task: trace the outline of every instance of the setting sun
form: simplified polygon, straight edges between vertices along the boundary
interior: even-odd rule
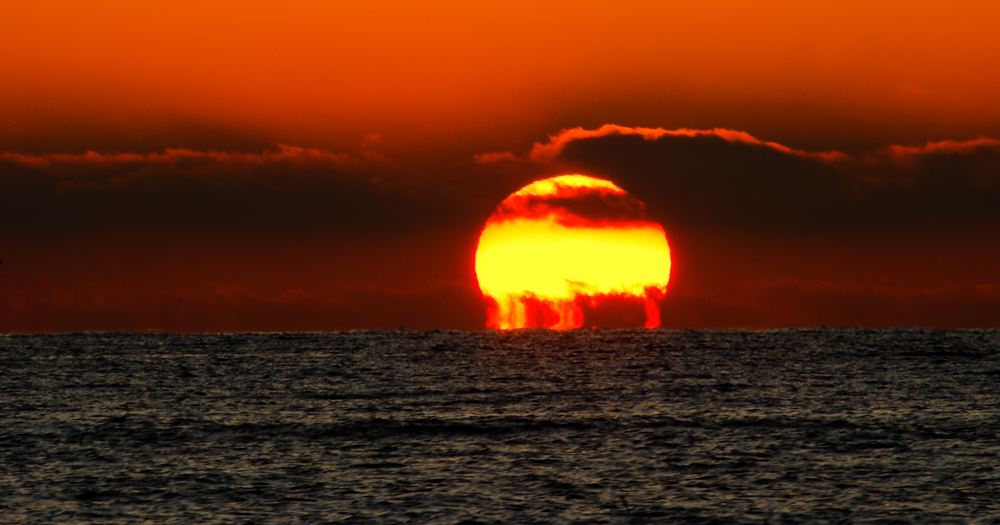
[[[487,323],[489,327],[504,329],[539,327],[557,329],[580,328],[585,322],[580,302],[595,306],[607,297],[623,297],[644,301],[647,327],[652,329],[660,324],[657,300],[665,293],[671,267],[669,247],[662,226],[643,219],[643,204],[611,182],[581,175],[565,175],[532,183],[506,198],[487,222],[480,238],[476,256],[476,272],[481,290],[491,301]]]

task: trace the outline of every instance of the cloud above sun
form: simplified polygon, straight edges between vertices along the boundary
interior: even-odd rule
[[[856,156],[834,151],[812,152],[799,150],[734,130],[669,130],[606,125],[594,130],[571,129],[552,135],[547,143],[536,143],[527,157],[513,159],[548,164],[605,176],[631,187],[673,224],[750,228],[766,231],[868,231],[881,228],[907,228],[945,225],[979,227],[1000,221],[1000,210],[995,205],[1000,199],[1000,141],[991,138],[928,143],[923,146],[892,146]]]

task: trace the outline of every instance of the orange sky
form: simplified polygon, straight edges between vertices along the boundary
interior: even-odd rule
[[[341,2],[41,1],[0,3],[0,224],[0,332],[102,329],[239,330],[482,327],[486,317],[471,266],[478,232],[501,199],[533,180],[574,171],[608,178],[641,200],[667,231],[675,264],[662,318],[666,327],[721,326],[897,325],[1000,326],[999,230],[1000,174],[1000,5],[996,2],[633,2],[623,6],[600,2]],[[605,124],[624,126],[611,134],[595,132]],[[632,127],[668,130],[654,137]]]
[[[634,2],[623,6],[604,2],[505,2],[495,6],[464,2],[364,2],[41,1],[0,3],[0,74],[0,138],[7,148],[51,152],[53,148],[119,150],[132,146],[258,149],[278,142],[326,146],[354,146],[363,134],[377,132],[402,143],[474,141],[478,147],[508,148],[564,127],[594,127],[607,123],[648,126],[739,129],[795,146],[818,148],[868,147],[1000,134],[1000,49],[994,40],[1000,9],[996,2]]]

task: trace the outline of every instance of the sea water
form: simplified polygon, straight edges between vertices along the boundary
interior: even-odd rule
[[[602,330],[489,332],[413,331],[194,335],[90,333],[55,335],[0,336],[0,523],[327,523],[638,523],[957,522],[1000,523],[1000,331],[814,329],[765,331]]]

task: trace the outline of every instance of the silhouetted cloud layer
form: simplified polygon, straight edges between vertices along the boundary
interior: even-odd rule
[[[859,232],[887,228],[976,227],[996,224],[1000,218],[1000,140],[932,143],[922,147],[894,146],[857,158],[836,152],[807,152],[756,139],[747,133],[728,130],[666,130],[606,125],[596,130],[566,129],[521,158],[509,153],[477,155],[479,168],[457,166],[450,160],[420,168],[431,175],[416,176],[405,164],[370,152],[352,155],[286,146],[258,154],[173,150],[148,154],[23,155],[0,153],[0,218],[20,232],[72,233],[82,228],[177,230],[272,231],[288,230],[370,232],[411,231],[484,218],[503,197],[537,176],[576,172],[610,179],[647,204],[651,213],[669,226],[693,226],[781,232]]]
[[[282,146],[278,151],[255,154],[177,150],[147,154],[24,155],[0,153],[0,220],[15,226],[16,235],[71,235],[86,231],[137,231],[146,233],[172,231],[257,233],[286,231],[311,232],[340,231],[361,234],[390,230],[410,231],[452,221],[457,201],[443,202],[442,196],[404,177],[388,159],[370,152],[357,155],[338,154],[321,150]]]
[[[535,161],[607,177],[642,199],[669,224],[784,232],[860,232],[886,228],[977,227],[996,224],[1000,218],[1000,141],[986,138],[972,141],[930,143],[923,147],[895,146],[857,158],[837,152],[806,152],[759,140],[745,133],[726,130],[667,130],[605,126],[596,130],[572,129],[553,136],[547,144],[536,144],[528,157]]]
[[[804,151],[731,130],[670,130],[607,125],[594,130],[568,129],[522,152],[487,153],[464,157],[326,151],[285,146],[255,154],[184,150],[137,154],[0,154],[0,331],[167,328],[173,330],[329,329],[407,326],[473,328],[486,317],[472,269],[477,232],[504,198],[533,180],[572,172],[610,179],[631,195],[621,202],[598,199],[573,213],[603,219],[643,215],[665,226],[674,256],[674,273],[663,308],[663,326],[797,326],[818,324],[1000,326],[1000,141],[991,138],[889,147],[862,155]]]

